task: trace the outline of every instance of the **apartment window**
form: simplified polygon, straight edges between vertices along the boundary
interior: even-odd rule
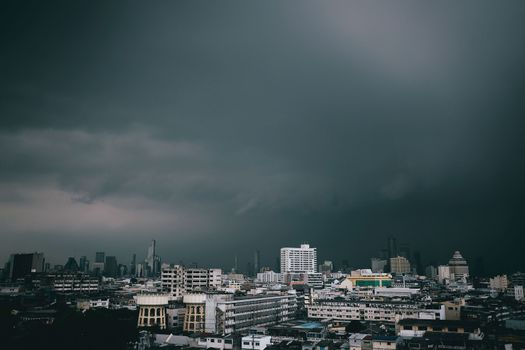
[[[250,345],[250,343],[248,342],[243,342],[243,345]]]
[[[259,342],[255,342],[256,347],[257,346],[260,346],[260,343]]]
[[[213,343],[215,342],[215,339],[210,339],[210,342]]]

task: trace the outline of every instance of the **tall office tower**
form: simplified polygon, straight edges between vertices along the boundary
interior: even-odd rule
[[[81,256],[79,260],[79,268],[81,272],[88,272],[89,268],[89,263],[86,256]]]
[[[95,262],[93,264],[93,272],[97,275],[99,275],[103,273],[104,271],[105,257],[105,253],[103,252],[96,252],[95,258]]]
[[[395,257],[396,257],[400,254],[398,254],[397,245],[397,241],[395,237],[393,236],[389,236],[387,239],[387,258],[389,259]]]
[[[64,270],[68,272],[78,272],[79,270],[79,266],[77,263],[75,258],[73,257],[69,257],[65,265],[64,266]]]
[[[135,276],[136,274],[136,254],[133,254],[132,257],[130,266],[129,271],[129,272],[131,276]]]
[[[423,275],[424,272],[422,263],[421,254],[419,251],[415,251],[413,254],[413,262],[415,266],[416,270],[416,273],[419,275]]]
[[[44,272],[44,265],[45,261],[43,253],[31,253],[29,254],[12,254],[10,258],[10,265],[9,278],[12,280],[25,277],[28,274],[33,273]]]
[[[103,252],[96,252],[95,261],[97,263],[104,263],[105,261],[105,253]]]
[[[106,259],[104,267],[104,275],[108,277],[117,277],[119,271],[117,261],[115,256],[107,256]]]
[[[452,258],[449,261],[449,265],[451,277],[457,280],[468,277],[469,275],[469,268],[466,260],[464,259],[459,251],[455,251]]]
[[[301,244],[300,248],[295,248],[289,247],[281,248],[281,273],[315,273],[317,269],[317,253],[316,248],[311,248],[309,244]]]
[[[155,271],[155,266],[156,246],[156,241],[152,240],[150,245],[148,249],[148,252],[146,262],[150,270],[151,275],[156,275],[157,271]]]
[[[257,272],[258,274],[260,271],[260,251],[258,250],[257,249],[254,253],[254,261],[253,272],[253,276],[257,276]]]
[[[406,258],[401,256],[397,256],[397,257],[390,258],[390,267],[391,273],[398,274],[410,273],[411,271],[410,262]]]

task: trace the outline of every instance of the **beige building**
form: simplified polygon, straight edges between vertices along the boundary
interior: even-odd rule
[[[168,305],[169,295],[163,294],[139,294],[134,297],[139,311],[137,327],[152,327],[157,326],[161,329],[166,329],[166,306]]]
[[[489,279],[490,284],[490,288],[501,292],[505,291],[508,287],[508,282],[507,275],[499,275]]]
[[[401,256],[397,256],[397,257],[390,258],[390,263],[391,273],[398,274],[402,274],[409,273],[411,272],[411,268],[410,263],[406,258]]]

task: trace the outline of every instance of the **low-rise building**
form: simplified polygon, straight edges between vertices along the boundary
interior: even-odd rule
[[[343,321],[350,321],[354,320],[367,321],[374,321],[394,323],[401,319],[409,318],[422,319],[445,319],[445,309],[443,305],[439,304],[425,304],[410,302],[384,301],[371,301],[363,300],[359,301],[347,300],[317,300],[307,307],[308,317],[314,319],[331,319]]]

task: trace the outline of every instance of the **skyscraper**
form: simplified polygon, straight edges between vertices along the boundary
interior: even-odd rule
[[[95,261],[97,263],[104,263],[105,261],[105,252],[96,252]]]
[[[81,256],[79,262],[79,268],[81,272],[88,272],[89,270],[89,261],[86,256]]]
[[[150,247],[149,245],[146,261],[146,262],[150,271],[151,275],[155,276],[157,272],[155,267],[156,245],[156,241],[152,239]]]
[[[108,277],[117,277],[119,271],[117,261],[115,256],[107,256],[106,259],[104,267],[104,275]]]
[[[389,236],[387,239],[387,256],[388,260],[391,258],[396,257],[398,256],[397,243],[397,241],[395,237],[393,236]]]
[[[468,277],[469,275],[469,268],[467,264],[467,262],[463,257],[459,251],[455,251],[452,258],[449,261],[449,266],[451,277],[453,276],[453,278],[457,280]]]
[[[253,276],[257,276],[257,273],[260,272],[260,251],[258,250],[257,249],[254,253],[254,255]]]
[[[11,255],[10,261],[10,265],[9,278],[12,280],[25,277],[28,274],[33,273],[44,272],[44,265],[45,261],[43,253],[31,253],[29,254],[15,254]]]
[[[133,254],[131,260],[131,262],[129,272],[131,276],[135,276],[136,274],[136,263],[137,265],[136,258],[136,254]]]
[[[65,265],[64,266],[64,270],[68,272],[78,272],[79,270],[79,266],[77,263],[75,258],[73,257],[69,257]]]

